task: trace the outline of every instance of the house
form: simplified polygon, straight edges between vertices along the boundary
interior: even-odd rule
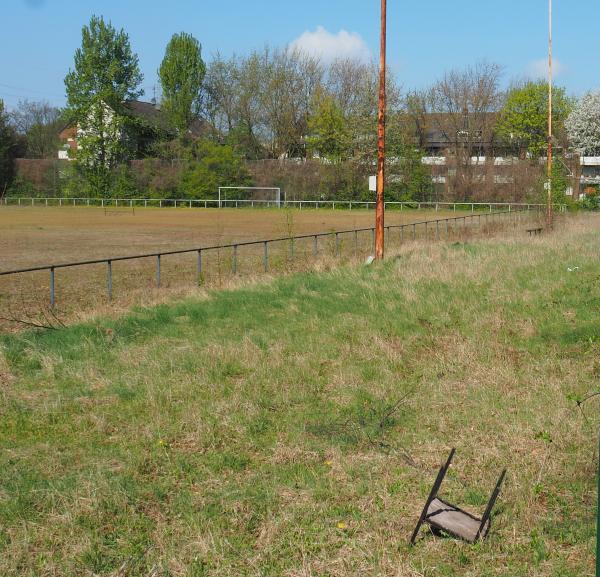
[[[123,103],[122,115],[127,119],[126,128],[121,137],[127,140],[134,158],[144,158],[151,154],[152,147],[158,140],[171,139],[176,136],[176,132],[171,125],[167,116],[162,109],[160,105],[154,102],[146,102],[134,100]],[[59,136],[62,145],[58,153],[58,158],[70,160],[74,158],[78,149],[78,136],[82,136],[81,129],[73,122],[61,129]],[[198,118],[189,126],[188,133],[195,137],[203,137],[211,133],[212,127],[205,119]],[[113,110],[105,104],[110,113],[114,114]]]
[[[68,124],[60,131],[59,136],[62,145],[58,152],[58,158],[61,160],[69,160],[77,149],[77,127],[72,124]]]
[[[600,157],[596,156],[582,156],[580,159],[580,194],[586,194],[598,190],[600,187]]]

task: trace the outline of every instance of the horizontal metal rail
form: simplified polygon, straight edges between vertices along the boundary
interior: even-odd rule
[[[307,208],[373,209],[375,205],[375,201],[347,200],[280,200],[230,199],[162,199],[140,198],[112,198],[108,199],[80,197],[5,197],[0,200],[0,205],[27,206],[85,206],[116,207],[199,208],[221,208],[257,207],[272,208],[291,207],[300,209]],[[529,203],[471,202],[429,202],[407,201],[387,201],[384,205],[388,208],[411,209],[456,210],[487,210],[491,213],[494,209],[521,210],[531,210],[545,207],[545,204]],[[560,212],[566,212],[566,204],[556,204],[555,208]]]
[[[34,267],[4,271],[0,271],[0,276],[47,270],[108,263],[114,262],[192,253],[202,252],[248,246],[259,245],[270,243],[300,240],[317,237],[318,238],[346,234],[373,231],[374,227],[361,228],[308,234],[249,241],[243,241],[227,244],[203,246],[194,248],[155,252],[113,257],[108,258],[43,265]],[[480,215],[471,216],[450,217],[443,219],[420,221],[397,225],[386,225],[385,229],[397,229],[427,225],[450,221],[462,220],[466,218],[475,218]],[[493,212],[494,215],[509,214],[508,211]]]
[[[53,308],[56,302],[55,270],[92,265],[107,265],[107,293],[110,301],[113,295],[113,264],[117,262],[153,258],[156,262],[156,286],[161,287],[161,259],[166,256],[197,253],[197,274],[200,279],[203,272],[202,256],[207,252],[228,249],[233,250],[232,271],[236,275],[238,266],[238,251],[240,247],[259,246],[263,247],[263,264],[265,272],[269,270],[269,245],[273,243],[290,242],[292,259],[294,254],[294,246],[296,242],[305,239],[313,239],[313,256],[319,255],[319,239],[326,237],[335,238],[335,255],[340,257],[340,235],[354,235],[354,252],[357,253],[358,233],[371,231],[371,237],[374,237],[374,227],[352,229],[315,233],[231,243],[227,244],[201,246],[192,248],[138,254],[43,265],[4,271],[0,271],[0,277],[35,272],[50,271],[50,304]],[[433,220],[426,220],[401,224],[386,225],[385,230],[389,234],[392,229],[400,231],[400,242],[404,242],[406,229],[411,229],[412,239],[416,241],[416,231],[419,226],[424,227],[425,237],[429,239],[431,230],[436,240],[440,240],[440,231],[445,227],[445,234],[449,238],[449,227],[452,222],[452,231],[456,230],[454,224],[461,220],[466,227],[467,221],[476,223],[482,227],[482,217],[487,221],[503,215],[516,216],[521,213],[528,213],[532,211],[507,211],[479,213]]]

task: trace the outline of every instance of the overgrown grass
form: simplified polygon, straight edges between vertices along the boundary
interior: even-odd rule
[[[3,339],[0,367],[0,575],[247,576],[582,576],[593,574],[595,535],[595,410],[587,406],[587,422],[572,400],[600,386],[600,239],[594,222],[539,239],[495,240],[408,248],[382,265],[296,275],[250,287],[210,294],[208,298],[137,310],[119,320],[105,320],[54,331],[7,336]],[[440,462],[453,445],[459,452],[443,490],[448,497],[477,512],[482,510],[501,467],[510,472],[488,540],[476,546],[424,536],[412,550],[406,544]]]

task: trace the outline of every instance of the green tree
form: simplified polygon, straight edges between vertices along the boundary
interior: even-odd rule
[[[497,135],[514,148],[522,158],[527,152],[534,157],[540,157],[547,148],[548,106],[548,83],[542,81],[532,82],[510,89],[496,128]],[[572,102],[567,96],[564,88],[556,87],[554,91],[553,106],[553,120],[557,135],[564,131],[564,123],[572,107]]]
[[[199,115],[202,83],[206,72],[206,67],[201,55],[201,44],[191,35],[186,33],[174,34],[167,46],[165,55],[158,72],[163,92],[162,106],[176,129],[180,133],[184,132]]]
[[[242,159],[236,155],[232,147],[216,144],[210,141],[204,140],[194,142],[191,148],[191,153],[193,160],[188,161],[188,167],[184,173],[179,187],[181,194],[188,198],[216,198],[219,186],[247,186],[253,183]]]
[[[314,112],[309,118],[307,144],[309,151],[321,157],[334,162],[340,162],[348,156],[350,143],[350,138],[346,120],[341,109],[333,97],[327,94],[319,93],[315,99]]]
[[[14,130],[10,124],[8,115],[5,110],[4,102],[0,98],[0,198],[2,198],[13,179],[15,174],[14,160],[17,143],[16,135]]]
[[[137,98],[144,92],[138,89],[143,77],[139,69],[138,57],[131,49],[128,35],[122,30],[118,31],[101,17],[93,16],[89,24],[82,29],[82,46],[76,50],[74,61],[74,69],[69,71],[65,79],[69,116],[78,126],[78,149],[76,158],[78,165],[94,192],[104,195],[108,193],[111,168],[127,156],[128,148],[124,137],[127,120],[122,114],[124,101]]]

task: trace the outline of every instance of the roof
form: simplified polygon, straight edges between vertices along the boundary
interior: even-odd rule
[[[164,111],[158,104],[150,102],[146,102],[135,100],[131,100],[124,103],[125,110],[133,117],[143,120],[151,126],[165,130],[166,132],[175,133]],[[188,128],[188,132],[196,137],[205,136],[211,130],[211,125],[204,118],[196,118]]]
[[[151,102],[147,102],[136,100],[128,100],[123,103],[124,109],[124,113],[133,118],[141,120],[150,127],[159,129],[174,135],[175,133],[164,111],[158,104]],[[198,118],[193,121],[188,130],[190,134],[196,137],[206,136],[210,132],[212,127],[209,122],[202,118]],[[75,122],[71,120],[61,127],[59,135],[75,126]]]
[[[164,112],[159,105],[151,102],[146,102],[135,100],[131,100],[124,102],[124,112],[131,117],[142,120],[152,127],[161,129],[169,132],[173,131]]]

